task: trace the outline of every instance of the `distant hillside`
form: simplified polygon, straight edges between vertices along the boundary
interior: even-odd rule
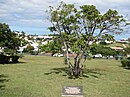
[[[107,45],[110,47],[119,47],[123,48],[130,47],[130,45],[129,44],[119,43],[115,43]]]

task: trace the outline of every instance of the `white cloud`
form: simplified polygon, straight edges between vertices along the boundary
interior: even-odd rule
[[[0,22],[4,22],[9,24],[10,25],[16,26],[37,27],[41,27],[45,26],[45,27],[49,26],[50,23],[46,20],[47,14],[46,16],[45,10],[47,10],[50,5],[53,6],[54,6],[58,5],[61,0],[0,0]],[[128,14],[129,19],[130,17],[130,8],[129,3],[130,5],[130,0],[62,0],[66,3],[75,3],[77,5],[92,4],[96,6],[100,11],[104,13],[105,12],[109,9],[114,9],[118,10],[120,14],[122,14],[126,16]]]

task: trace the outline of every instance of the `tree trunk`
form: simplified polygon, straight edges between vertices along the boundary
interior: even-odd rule
[[[75,62],[73,66],[69,66],[69,74],[72,78],[73,77],[77,78],[82,75],[83,67],[81,67],[79,62],[76,60],[75,61]]]
[[[84,64],[84,62],[86,61],[86,58],[84,58],[83,60],[82,59],[84,57],[84,54],[85,52],[83,51],[81,54],[77,54],[76,57],[74,57],[74,64],[72,65],[72,64],[69,64],[69,75],[70,75],[70,77],[72,77],[72,78],[75,77],[75,78],[78,78],[79,77],[82,76],[83,73],[83,64]],[[81,60],[82,60],[82,61]]]

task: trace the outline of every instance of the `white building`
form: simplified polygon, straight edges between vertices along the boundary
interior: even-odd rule
[[[34,47],[34,51],[38,51],[40,49],[38,48],[40,44],[39,43],[40,41],[39,40],[37,40],[37,38],[40,38],[42,41],[41,41],[41,45],[46,45],[48,42],[52,41],[53,36],[48,36],[48,35],[45,36],[45,35],[27,35],[25,36],[25,39],[30,45]],[[26,46],[23,46],[23,47],[19,47],[19,50],[17,51],[22,52],[24,50],[24,48],[27,48],[28,43]],[[43,40],[42,39],[43,39]]]

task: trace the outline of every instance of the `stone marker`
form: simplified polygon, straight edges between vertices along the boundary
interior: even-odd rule
[[[67,97],[71,97],[69,96],[74,97],[83,97],[83,87],[81,86],[63,86],[62,92],[62,96]]]

